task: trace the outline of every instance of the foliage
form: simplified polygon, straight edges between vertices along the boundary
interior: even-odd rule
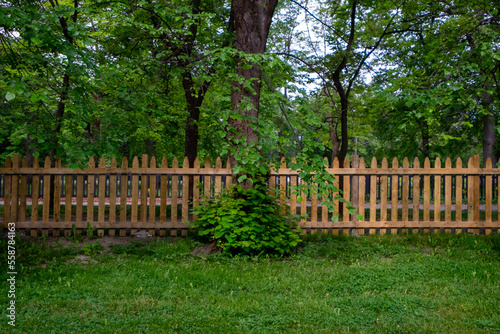
[[[279,205],[276,197],[268,193],[267,187],[263,184],[254,184],[253,188],[244,188],[240,186],[234,186],[226,193],[215,199],[205,199],[194,211],[198,218],[191,226],[202,239],[213,243],[222,249],[225,254],[236,254],[281,256],[290,254],[300,241],[297,231],[294,231],[298,217],[282,215],[284,208]]]

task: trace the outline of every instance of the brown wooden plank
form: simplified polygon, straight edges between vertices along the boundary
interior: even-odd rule
[[[290,194],[291,192],[290,199],[290,213],[292,214],[296,214],[297,212],[297,195],[294,189],[297,185],[297,176],[291,174],[290,179]],[[294,163],[296,162],[295,158],[292,158],[292,162]]]
[[[156,180],[157,176],[153,173],[154,174],[150,174],[149,198],[149,222],[151,223],[155,223],[156,219]],[[151,159],[150,163],[150,167],[152,168],[156,168],[157,166],[156,158],[153,156]]]
[[[480,211],[480,176],[478,175],[474,175],[475,182],[473,183],[475,184],[474,191],[474,219],[479,221],[480,217],[479,213]],[[474,155],[474,167],[475,169],[479,169],[480,165],[480,156],[478,155]],[[479,230],[475,229],[471,232],[474,233],[479,233]]]
[[[206,174],[205,176],[204,174],[204,197],[209,198],[210,198],[212,194],[211,189],[211,176],[210,174]],[[211,168],[211,162],[209,157],[206,157],[204,164],[204,169],[208,172]]]
[[[139,175],[133,173],[132,178],[132,189],[131,193],[132,197],[131,210],[131,222],[134,223],[138,222],[138,209],[139,187]],[[139,161],[137,156],[134,156],[132,163],[132,166],[137,168],[139,165]]]
[[[148,188],[149,190],[148,183],[148,176],[147,172],[141,174],[140,183],[141,184],[140,189],[140,203],[141,201],[140,208],[141,206],[140,220],[143,222],[147,222],[147,214],[148,214],[147,210]],[[143,153],[142,158],[142,168],[146,169],[147,170],[149,166],[148,161],[148,155]]]
[[[171,189],[171,224],[173,224],[177,223],[177,212],[178,190],[178,175],[176,174],[172,174],[171,180],[172,184]],[[172,168],[177,168],[178,166],[178,160],[175,156],[172,163]]]
[[[200,176],[198,175],[194,175],[193,178],[193,209],[197,207],[199,205],[200,199],[200,187],[199,189],[200,183]],[[195,169],[196,168],[200,168],[200,161],[198,157],[196,157],[193,165]],[[197,216],[193,215],[193,220],[197,220]]]
[[[53,175],[54,181],[54,188],[53,199],[54,203],[53,214],[53,220],[56,224],[60,222],[60,215],[61,197],[61,193],[62,179],[61,175]],[[62,160],[60,157],[56,159],[55,164],[55,168],[58,168],[62,166]],[[57,230],[58,224],[53,227],[57,228],[53,231],[53,236],[59,236],[59,230],[58,228]]]
[[[117,185],[117,176],[115,173],[111,174],[110,175],[110,193],[109,198],[110,196],[109,205],[109,222],[112,223],[116,223],[116,207]],[[111,159],[110,167],[112,168],[116,168],[117,166],[117,162],[115,158]]]
[[[66,174],[65,177],[65,221],[69,223],[72,219],[71,214],[72,192],[72,183],[73,179],[71,174]]]
[[[434,190],[434,221],[439,221],[441,220],[440,216],[441,212],[441,176],[439,175],[435,175]],[[441,169],[441,162],[439,157],[437,157],[435,161],[435,166],[433,167],[437,170]]]
[[[20,176],[15,174],[13,174],[11,180],[11,221],[14,222],[18,222],[19,215],[18,211],[19,207],[19,186]],[[20,158],[19,154],[15,154],[13,155],[12,164],[13,168],[19,168],[20,166]]]
[[[313,182],[313,188],[315,188],[311,193],[311,221],[317,221],[318,203],[317,196],[318,192],[316,186]]]
[[[76,214],[75,219],[78,223],[83,221],[83,208],[84,186],[84,176],[80,174],[78,174],[76,178],[77,178],[76,183]]]
[[[3,227],[7,229],[9,223],[11,222],[11,217],[12,217],[11,213],[12,181],[12,175],[5,175],[4,194],[4,212]],[[7,156],[5,164],[6,168],[11,168],[12,166],[12,162],[11,157]]]
[[[467,213],[468,221],[470,222],[474,221],[474,207],[473,209],[474,197],[475,179],[472,175],[468,175],[467,180]],[[474,166],[473,158],[471,156],[468,161],[468,167],[472,169]]]
[[[425,173],[424,178],[424,196],[423,201],[424,205],[423,220],[425,221],[429,221],[430,219],[430,195],[431,191],[430,184],[430,175]],[[428,157],[426,157],[424,161],[424,169],[428,170],[429,168],[430,170],[430,161]]]
[[[377,203],[377,176],[375,175],[371,175],[370,178],[370,206],[369,221],[372,222],[378,220],[376,219]],[[375,169],[377,169],[377,159],[374,157],[372,157],[371,164],[370,168]]]
[[[391,220],[395,223],[398,219],[398,188],[399,178],[398,173],[395,173],[392,178],[391,201]],[[392,168],[396,170],[398,169],[398,162],[397,158],[394,157],[392,163]]]
[[[182,222],[188,222],[189,220],[189,177],[188,175],[183,175],[182,182]],[[216,193],[220,194],[221,190],[221,176],[216,176]],[[222,168],[222,163],[220,158],[217,158],[216,163],[216,168]],[[189,166],[189,161],[186,156],[183,161],[183,167]]]
[[[356,220],[356,227],[360,226],[361,223],[364,222],[365,218],[365,198],[366,180],[364,176],[360,176],[362,177],[359,177],[358,197],[359,209],[359,213],[361,216],[361,220]],[[363,157],[361,157],[359,161],[359,169],[365,169],[365,162]],[[357,231],[358,234],[363,235],[364,231],[363,230],[358,228]]]
[[[20,189],[20,196],[19,217],[19,221],[24,222],[26,221],[26,209],[27,189],[28,185],[27,180],[27,176],[28,175],[24,174],[19,178],[21,178]],[[27,167],[27,159],[24,157],[21,162],[21,166],[23,167]]]
[[[161,180],[160,197],[161,197],[160,212],[160,223],[165,223],[167,218],[166,216],[167,200],[168,179],[168,175],[162,175],[160,176]],[[162,168],[164,168],[168,167],[168,162],[166,157],[164,157],[163,156],[161,166],[162,164]]]
[[[125,223],[127,220],[127,202],[128,180],[128,175],[125,171],[121,173],[120,184],[120,223]],[[123,157],[121,165],[123,169],[128,167],[128,161],[127,157]],[[120,231],[121,235],[122,231]]]
[[[334,209],[332,216],[339,216],[340,214],[340,208],[339,204],[340,202],[338,198],[339,196],[339,192],[337,191],[332,194],[333,203]],[[340,163],[338,157],[333,158],[332,167],[338,169],[339,169]],[[334,175],[335,180],[333,184],[335,188],[339,188],[339,175]],[[328,165],[328,160],[329,159],[325,158],[325,163],[327,167]]]
[[[446,175],[445,178],[445,220],[447,221],[451,221],[452,197],[451,175]],[[445,166],[446,168],[450,168],[452,167],[452,163],[450,158],[449,157],[446,159]]]
[[[350,216],[348,211],[347,204],[350,200],[350,191],[351,193],[350,184],[350,176],[348,175],[344,175],[343,178],[343,197],[346,202],[344,202],[343,207],[342,221],[350,221]],[[350,161],[348,157],[347,156],[344,160],[344,168],[350,168]]]
[[[409,175],[403,175],[402,180],[402,220],[404,221],[408,221],[409,219]],[[407,157],[405,157],[403,161],[403,168],[409,168],[409,161]]]
[[[99,196],[98,203],[98,222],[102,224],[105,220],[105,200],[106,180],[106,176],[104,173],[99,175],[98,184],[98,191],[99,189],[98,196]],[[106,162],[104,157],[100,157],[99,167],[101,168],[105,168],[106,166]]]
[[[279,178],[280,195],[279,193],[280,199],[280,205],[282,208],[282,214],[285,214],[285,206],[284,208],[286,201],[286,191],[287,175],[286,174],[284,175],[280,175]],[[281,168],[286,168],[286,162],[283,156],[281,159]]]
[[[43,205],[42,222],[47,222],[49,221],[50,201],[50,177],[49,173],[44,175],[43,194]],[[49,169],[51,165],[51,162],[49,157],[47,156],[45,160],[44,167],[45,169]]]
[[[491,222],[492,220],[492,176],[490,175],[486,175],[485,179],[485,189],[485,221],[487,222]],[[490,158],[487,158],[486,163],[486,168],[490,168],[492,167],[492,163]]]
[[[307,217],[307,203],[308,195],[304,190],[304,188],[302,188],[301,195],[302,201],[301,199],[300,208],[300,213],[303,218],[300,220],[305,223],[307,220],[306,215]],[[306,183],[302,178],[300,181],[302,187],[305,187]]]
[[[94,208],[95,186],[95,175],[90,175],[88,176],[88,180],[87,189],[88,187],[87,196],[87,222],[91,223],[92,225],[94,222]],[[89,157],[89,170],[95,169],[95,160],[93,157]]]
[[[420,204],[420,175],[414,173],[413,178],[413,199],[412,212],[413,216],[412,217],[414,222],[418,222],[420,220],[419,216]],[[418,158],[416,157],[414,160],[413,166],[414,168],[418,168],[420,167],[420,163]]]
[[[39,186],[40,188],[39,179],[39,172],[38,174],[39,166],[39,161],[37,157],[35,157],[34,160],[33,166],[32,189],[32,201],[31,222],[35,224],[38,220],[38,211],[39,191]],[[37,234],[36,230],[31,230],[31,234],[32,236],[36,236]],[[7,186],[7,182],[6,185],[6,189],[10,189]],[[5,203],[8,203],[7,198],[6,199]]]
[[[231,186],[233,181],[232,174],[228,174],[226,177],[226,189],[229,190]],[[228,158],[226,162],[226,169],[228,169],[228,171],[232,170],[230,159]]]
[[[357,175],[353,175],[352,177],[351,190],[351,197],[350,195],[352,205],[355,209],[356,211],[351,217],[350,221],[355,222],[358,220],[357,215],[359,212],[359,178],[361,178]],[[352,158],[352,170],[360,168],[359,167],[359,156],[357,155],[353,155]]]
[[[463,178],[462,174],[457,174],[456,177],[456,198],[455,202],[456,202],[455,208],[456,216],[456,221],[461,223],[462,219],[462,205],[463,191],[462,186]],[[461,170],[462,166],[462,161],[460,157],[458,157],[456,163],[456,168]]]
[[[222,176],[220,175],[216,175],[215,178],[215,187],[214,191],[216,195],[220,195],[222,190]],[[222,162],[220,157],[219,156],[216,160],[216,169],[222,169]]]
[[[387,211],[388,189],[388,176],[386,175],[381,175],[381,189],[380,193],[381,195],[381,199],[380,220],[385,221],[387,220]],[[388,168],[388,162],[385,156],[382,160],[381,167],[384,168]]]

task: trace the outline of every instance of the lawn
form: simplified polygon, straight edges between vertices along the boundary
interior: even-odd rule
[[[163,238],[148,242],[125,239],[98,238],[91,240],[55,239],[17,240],[16,333],[347,333],[500,333],[500,236],[496,234],[487,236],[463,234],[455,235],[373,235],[361,237],[321,235],[309,235],[294,255],[284,259],[226,258],[218,254],[197,256],[190,253],[200,244],[190,238]],[[6,319],[7,283],[2,283],[0,294],[2,310],[0,333],[11,331]],[[5,268],[6,240],[2,240],[2,268]],[[6,269],[0,275],[2,282],[6,282]]]

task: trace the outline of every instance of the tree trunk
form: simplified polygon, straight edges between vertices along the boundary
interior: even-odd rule
[[[482,98],[482,103],[485,108],[489,113],[483,115],[483,136],[482,140],[483,148],[483,164],[486,164],[486,160],[490,157],[493,166],[497,163],[497,158],[495,152],[496,132],[494,128],[495,126],[495,117],[493,113],[489,107],[493,101],[492,95],[484,91]]]
[[[257,132],[257,122],[258,116],[262,73],[259,64],[247,64],[244,59],[238,58],[237,63],[236,74],[245,82],[233,81],[231,92],[231,101],[233,109],[239,112],[240,119],[230,118],[229,121],[230,126],[237,132],[235,138],[240,139],[245,138],[246,142],[249,143],[258,141]],[[235,47],[238,51],[242,51],[249,54],[259,54],[264,53],[273,14],[277,4],[278,0],[232,0],[232,10],[234,14],[236,36],[235,37]],[[244,83],[250,80],[250,87],[245,87]]]

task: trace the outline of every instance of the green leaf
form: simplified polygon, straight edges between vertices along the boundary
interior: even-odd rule
[[[302,201],[302,196],[298,196],[297,199],[297,200],[300,204]]]
[[[241,183],[248,178],[247,177],[246,175],[241,175],[238,179],[238,183]]]
[[[15,98],[15,94],[11,92],[7,92],[5,96],[5,98],[7,101],[11,101],[12,100]]]

